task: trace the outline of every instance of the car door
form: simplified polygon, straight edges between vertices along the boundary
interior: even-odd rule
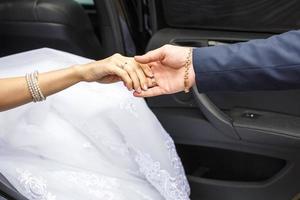
[[[183,162],[191,187],[191,198],[205,200],[291,200],[300,199],[300,90],[280,91],[222,92],[213,92],[205,94],[199,94],[195,86],[192,93],[186,94],[182,93],[146,99],[148,104],[165,128],[171,135],[177,144],[177,148]],[[146,51],[156,48],[168,43],[177,45],[199,47],[219,45],[224,45],[256,39],[264,38],[300,27],[300,2],[296,0],[245,0],[241,1],[229,0],[218,1],[214,0],[188,0],[184,1],[168,0],[159,1],[149,0],[148,4],[150,20],[153,34],[147,46]]]
[[[300,90],[278,91],[224,92],[212,92],[205,94],[199,94],[195,85],[192,92],[187,94],[181,93],[145,99],[147,103],[164,127],[170,134],[175,142],[191,186],[191,199],[196,200],[300,200]],[[165,44],[172,44],[184,46],[202,47],[220,45],[226,45],[256,39],[264,38],[300,27],[300,2],[296,0],[245,0],[241,1],[231,0],[187,0],[183,1],[173,0],[145,0],[141,1],[129,0],[119,0],[113,1],[97,0],[111,4],[117,7],[123,4],[137,5],[135,12],[140,14],[135,16],[140,23],[134,23],[137,28],[145,34],[150,34],[148,45],[143,47],[145,52],[159,47]],[[127,23],[127,29],[134,31],[129,25],[135,21],[123,18]],[[127,14],[132,16],[132,11],[127,10]],[[126,7],[121,11],[126,13]]]

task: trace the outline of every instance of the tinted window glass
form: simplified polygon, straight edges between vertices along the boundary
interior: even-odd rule
[[[215,0],[162,0],[166,24],[171,27],[190,28],[199,28],[214,29],[247,31],[278,32],[283,32],[294,29],[300,29],[300,0],[221,0],[223,1]]]
[[[80,4],[89,5],[93,5],[94,4],[93,0],[74,0],[76,1],[80,3]]]

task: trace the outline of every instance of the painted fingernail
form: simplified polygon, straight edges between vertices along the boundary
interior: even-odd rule
[[[148,87],[145,83],[145,85],[143,85],[143,89],[146,90],[148,89]]]

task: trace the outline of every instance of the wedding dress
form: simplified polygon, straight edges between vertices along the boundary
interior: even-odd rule
[[[149,109],[143,99],[134,97],[121,83],[112,84],[80,83],[49,97],[43,103],[32,103],[7,111],[0,113],[0,171],[18,191],[29,199],[38,200],[134,200],[185,200],[189,199],[190,189],[180,160],[177,154],[172,140]],[[43,72],[78,64],[90,62],[91,60],[56,50],[44,48],[6,57],[0,59],[0,78],[16,76],[23,76],[27,73],[36,70]]]

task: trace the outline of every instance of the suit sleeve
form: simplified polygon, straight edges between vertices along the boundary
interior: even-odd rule
[[[300,31],[291,31],[286,33],[268,38],[269,39],[253,40],[248,42],[229,45],[211,47],[197,48],[193,50],[193,64],[196,75],[196,81],[199,92],[222,91],[242,91],[265,90],[279,90],[300,89]]]

